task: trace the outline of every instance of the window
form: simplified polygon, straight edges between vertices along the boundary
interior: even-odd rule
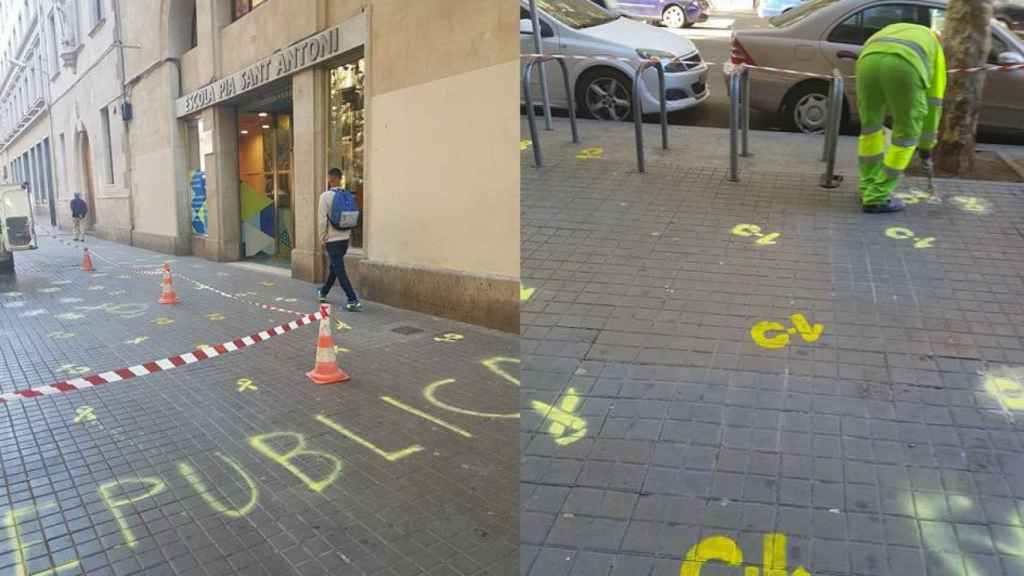
[[[54,13],[50,13],[48,20],[49,52],[49,57],[50,71],[51,75],[55,75],[60,71],[59,64],[59,58],[57,46],[57,33],[55,17]]]
[[[850,16],[833,28],[828,37],[828,42],[846,44],[862,45],[874,34],[888,25],[900,22],[927,24],[927,12],[922,16],[921,7],[905,4],[885,4],[868,8]]]
[[[193,2],[192,10],[191,27],[191,31],[189,49],[197,47],[198,43],[197,10]]]
[[[548,22],[538,14],[538,22],[540,23],[541,31],[541,36],[546,38],[554,36],[552,28]],[[530,12],[521,6],[520,20],[527,20],[531,19]]]
[[[269,0],[233,0],[233,18],[236,20],[247,14],[260,5]]]
[[[105,14],[105,9],[104,2],[107,0],[87,0],[89,4],[90,15],[91,19],[91,27],[94,28],[103,22]]]
[[[365,131],[364,104],[365,93],[364,82],[366,68],[365,59],[361,58],[356,62],[332,68],[329,73],[327,162],[328,168],[337,167],[343,171],[343,185],[355,195],[362,212],[359,225],[352,231],[351,246],[357,248],[365,248],[365,224],[367,216],[367,207],[364,195],[364,135]]]
[[[101,117],[104,153],[104,175],[106,184],[114,184],[114,178],[110,119],[108,106],[101,109]]]

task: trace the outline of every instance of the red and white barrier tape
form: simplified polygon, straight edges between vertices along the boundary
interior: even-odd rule
[[[1024,64],[989,64],[981,66],[946,70],[947,74],[972,73],[983,71],[1003,71],[1024,70]],[[649,61],[639,58],[629,58],[604,55],[585,56],[554,54],[545,54],[544,56],[563,59],[615,61],[633,64],[637,64]],[[809,77],[831,79],[831,75],[758,65],[743,64],[744,67],[751,69],[790,74]],[[683,57],[677,57],[663,62],[666,66],[672,63],[679,62],[694,66],[690,71],[697,69],[702,65],[710,67],[717,63],[702,60],[699,63],[688,61]],[[538,54],[522,54],[520,58],[531,58],[543,56]],[[856,76],[850,75],[843,78],[852,79]],[[737,66],[730,63],[722,63],[726,65]]]
[[[320,320],[325,316],[322,307],[320,311],[252,335],[215,345],[197,349],[191,352],[129,367],[76,378],[49,385],[2,394],[0,394],[0,405],[35,397],[69,392],[134,378],[172,369],[181,366],[192,364],[245,348]]]

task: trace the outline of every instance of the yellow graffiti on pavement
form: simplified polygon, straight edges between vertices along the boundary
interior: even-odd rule
[[[1024,375],[1021,369],[1014,370],[1007,368],[995,370],[983,374],[983,382],[986,389],[992,395],[1008,410],[1024,410]]]
[[[769,349],[777,349],[786,347],[790,342],[790,336],[799,333],[805,342],[812,343],[818,340],[823,332],[824,326],[816,323],[812,326],[803,314],[797,313],[789,316],[793,326],[788,328],[781,323],[773,321],[759,321],[751,329],[750,333],[753,340],[758,346]]]
[[[579,152],[576,156],[577,159],[597,159],[603,157],[603,148],[599,147],[592,147],[588,148],[585,148],[579,151]]]
[[[738,224],[731,229],[731,234],[743,237],[758,237],[754,244],[761,245],[775,245],[778,238],[781,238],[781,233],[776,232],[767,234],[764,234],[760,226],[752,224]]]
[[[101,497],[114,517],[120,529],[126,545],[133,548],[137,545],[137,540],[128,522],[120,508],[131,505],[146,498],[154,496],[162,492],[166,487],[165,483],[158,477],[133,477],[123,480],[114,480],[100,485],[98,489]],[[133,496],[117,499],[112,498],[114,490],[130,483],[149,486],[148,490],[140,496]]]
[[[436,342],[446,342],[450,343],[459,341],[464,339],[464,336],[458,333],[446,333],[433,339]]]
[[[68,313],[63,313],[55,316],[55,318],[62,320],[75,320],[84,318],[85,316],[81,314],[73,312],[66,312]]]
[[[19,521],[33,516],[38,517],[39,513],[57,506],[54,500],[42,505],[29,504],[25,506],[15,507],[7,511],[4,517],[4,523],[6,535],[4,548],[13,547],[13,576],[55,576],[64,571],[72,569],[78,566],[80,560],[72,560],[43,571],[29,573],[27,558],[39,556],[38,554],[28,552],[33,546],[44,544],[41,539],[27,541],[23,540],[19,526]],[[35,534],[40,534],[37,527]]]
[[[988,204],[985,200],[971,196],[955,196],[950,199],[959,206],[962,210],[975,213],[986,214],[989,212],[989,208]]]
[[[178,471],[192,486],[204,501],[215,511],[231,518],[242,518],[252,511],[258,500],[258,489],[252,477],[244,470],[240,464],[233,459],[217,451],[215,455],[235,469],[245,482],[248,487],[250,496],[248,502],[240,508],[230,509],[217,499],[203,481],[197,471],[185,462],[178,462]]]
[[[503,364],[520,364],[520,359],[516,358],[500,356],[496,356],[482,360],[481,363],[491,372],[505,380],[517,386],[520,386],[520,380],[499,366]]]
[[[56,371],[71,374],[78,375],[86,373],[90,371],[90,367],[76,365],[72,363],[64,364],[58,367]]]
[[[91,291],[95,291],[104,290],[105,288],[104,286],[100,285],[94,285],[87,288],[87,289]]]
[[[59,340],[68,339],[74,337],[76,334],[64,331],[56,331],[48,334],[50,338]]]
[[[520,284],[520,301],[528,301],[532,296],[536,290],[535,288],[527,288]]]
[[[915,248],[921,249],[934,247],[935,237],[929,237],[921,238],[917,237],[913,231],[909,229],[901,227],[891,227],[885,230],[885,235],[890,238],[898,240],[913,240]]]
[[[383,450],[371,442],[363,438],[357,434],[335,422],[326,416],[322,415],[316,415],[315,419],[320,422],[367,449],[384,458],[390,462],[394,462],[424,449],[421,445],[414,444],[402,449],[390,452]]]
[[[260,283],[260,284],[265,287],[274,287],[275,285],[275,283],[274,282],[264,281]]]
[[[335,329],[340,331],[341,330],[349,330],[353,329],[346,323],[340,320],[337,320],[335,325]]]
[[[174,321],[172,318],[161,316],[151,322],[159,326],[165,326],[174,323]]]
[[[524,140],[520,140],[519,147],[520,151],[523,151],[527,149],[532,145],[532,141],[530,140],[522,139]]]
[[[134,303],[116,304],[108,302],[93,306],[77,306],[77,310],[94,311],[100,310],[125,319],[130,319],[142,316],[149,307],[147,304],[139,303]]]
[[[548,430],[557,445],[564,446],[574,443],[585,436],[587,429],[586,421],[574,415],[580,404],[580,398],[574,388],[569,388],[557,407],[535,400],[530,401],[532,408],[544,418],[550,422]]]
[[[38,292],[43,293],[55,293],[61,291],[61,287],[51,286],[53,287],[48,287],[39,289]]]
[[[892,195],[902,200],[906,205],[913,205],[925,201],[933,204],[937,204],[941,203],[941,198],[927,193],[921,190],[913,188],[906,192],[896,192]]]
[[[211,313],[206,315],[206,319],[213,321],[220,321],[225,319],[225,315],[224,317],[223,314],[219,313]]]
[[[343,467],[343,462],[331,454],[314,450],[307,450],[304,435],[292,432],[274,432],[250,437],[249,444],[262,455],[277,463],[303,481],[307,487],[318,493],[335,482]],[[295,464],[293,464],[293,460],[304,456],[322,459],[333,463],[331,471],[318,480],[313,478]],[[268,442],[276,438],[288,438],[294,441],[295,447],[285,452],[280,452],[274,449]],[[303,462],[308,462],[310,458],[304,458]]]
[[[76,409],[75,416],[73,420],[74,423],[80,423],[86,421],[92,421],[97,419],[94,413],[94,409],[90,406],[81,406]]]
[[[258,387],[254,385],[252,380],[247,378],[241,378],[236,381],[238,391],[241,392],[249,390],[258,390]]]
[[[707,562],[717,562],[730,566],[739,567],[744,564],[742,551],[738,544],[731,538],[719,535],[713,535],[705,538],[687,551],[679,572],[680,576],[700,576],[702,569]],[[763,576],[789,576],[786,542],[786,536],[781,533],[770,533],[763,536],[762,560]],[[743,576],[761,576],[762,572],[754,565],[746,564],[743,568]],[[812,576],[804,567],[799,566],[792,572],[792,576]]]
[[[461,428],[403,403],[389,396],[380,396],[382,400],[398,408],[427,420],[450,430],[467,438],[473,438],[472,434]]]
[[[136,345],[140,344],[148,339],[148,336],[140,336],[124,342],[126,344],[131,344]]]
[[[444,386],[456,382],[456,380],[451,378],[434,382],[425,387],[423,393],[424,398],[429,402],[440,408],[461,414],[485,418],[504,419],[515,419],[520,417],[519,413],[494,413],[475,411],[462,408],[448,404],[438,399],[436,396],[437,391]]]
[[[350,351],[349,349],[336,345],[334,347],[335,354],[344,353],[349,353]]]

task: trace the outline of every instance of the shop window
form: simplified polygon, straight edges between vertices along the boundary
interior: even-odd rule
[[[268,1],[269,0],[233,0],[233,18],[236,20],[247,14],[260,5]]]
[[[105,107],[100,110],[101,118],[104,158],[104,178],[106,184],[114,184],[113,151],[109,107]]]
[[[364,224],[368,221],[364,193],[364,145],[365,139],[364,96],[365,59],[361,58],[357,62],[336,67],[329,71],[329,89],[328,168],[337,167],[343,171],[343,185],[355,195],[362,211],[361,224],[352,232],[351,247],[364,247],[365,233]]]

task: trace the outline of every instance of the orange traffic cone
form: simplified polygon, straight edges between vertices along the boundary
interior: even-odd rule
[[[91,258],[90,253],[88,248],[84,248],[84,254],[81,266],[82,270],[89,272],[94,271],[94,269]]]
[[[159,304],[175,304],[179,302],[176,296],[176,293],[173,287],[169,264],[165,262],[163,269],[163,278],[161,283],[162,287],[162,293],[159,299]]]
[[[321,308],[322,317],[320,323],[315,364],[314,369],[306,374],[311,381],[317,384],[330,384],[348,381],[351,377],[338,367],[334,346],[334,342],[331,335],[330,312],[330,306],[322,303]]]

